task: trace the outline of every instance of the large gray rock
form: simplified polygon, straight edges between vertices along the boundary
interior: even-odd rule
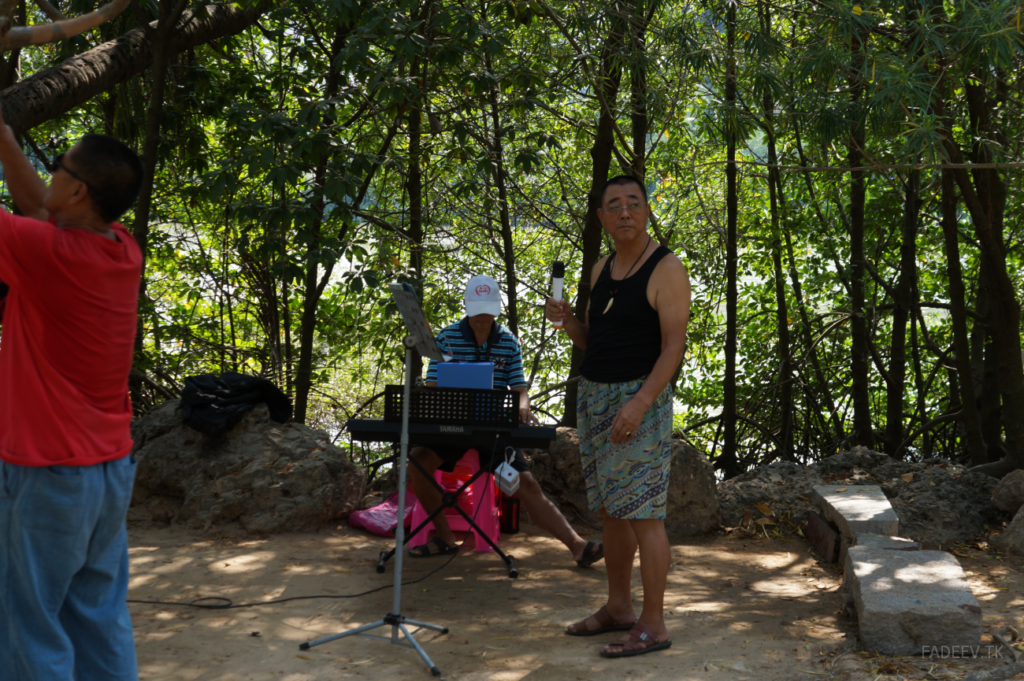
[[[279,424],[270,420],[266,405],[258,405],[248,412],[237,426],[220,438],[210,438],[182,424],[178,401],[168,401],[133,423],[134,453],[139,462],[133,498],[134,513],[146,513],[156,521],[172,521],[204,530],[220,524],[237,523],[246,531],[259,534],[314,530],[347,517],[359,505],[365,486],[365,470],[348,461],[344,451],[330,443],[327,433],[293,423]]]
[[[557,428],[557,439],[552,442],[548,449],[525,449],[524,453],[530,461],[531,471],[546,494],[561,510],[569,520],[581,519],[600,528],[600,519],[598,514],[589,510],[584,476],[580,460],[577,430],[573,428]]]
[[[951,554],[937,551],[894,551],[854,545],[847,553],[846,570],[849,574],[849,587],[858,619],[860,639],[867,650],[889,655],[927,654],[929,648],[978,646],[981,638],[982,611],[967,582],[962,568]]]
[[[714,470],[704,454],[681,441],[672,440],[672,459],[666,516],[666,530],[670,536],[688,536],[704,534],[717,530],[721,524],[721,509],[717,493]]]
[[[1024,504],[1024,469],[1017,469],[1006,475],[996,486],[992,494],[992,504],[998,509],[1008,513],[1015,514]]]
[[[1024,507],[1015,514],[1012,520],[1002,533],[997,535],[991,535],[989,540],[992,545],[999,550],[1014,555],[1024,555]]]
[[[708,533],[720,527],[721,516],[714,473],[711,465],[703,454],[680,441],[672,440],[672,465],[668,492],[666,530],[672,536],[688,536]],[[590,510],[580,457],[577,430],[569,428],[559,428],[557,439],[547,450],[529,449],[524,452],[531,461],[531,471],[549,498],[559,506],[569,519],[580,518],[600,528],[600,515]]]

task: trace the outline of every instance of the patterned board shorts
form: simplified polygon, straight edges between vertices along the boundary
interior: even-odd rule
[[[623,383],[595,383],[581,377],[578,390],[577,411],[580,451],[590,509],[596,512],[603,508],[613,517],[623,519],[665,519],[671,457],[672,412],[673,406],[671,385],[666,387],[647,411],[639,428],[627,441],[617,445],[610,442],[611,428],[620,407],[642,388],[646,377]]]

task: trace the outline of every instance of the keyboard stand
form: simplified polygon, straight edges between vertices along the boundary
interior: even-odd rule
[[[481,537],[488,543],[504,562],[508,568],[508,578],[515,579],[519,574],[513,556],[504,553],[495,543],[458,504],[458,497],[478,478],[489,471],[483,466],[467,481],[454,492],[446,492],[437,482],[432,475],[429,475],[415,459],[408,459],[434,486],[442,494],[442,503],[428,517],[401,539],[396,540],[396,547],[388,551],[381,551],[379,562],[376,568],[378,573],[383,573],[387,561],[414,536],[418,533],[437,516],[448,508],[454,508],[468,523],[477,533],[477,537]]]

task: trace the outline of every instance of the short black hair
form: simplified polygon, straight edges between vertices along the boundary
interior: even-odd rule
[[[609,187],[615,185],[619,185],[636,184],[640,189],[644,199],[645,204],[649,202],[647,192],[643,182],[634,176],[628,175],[620,175],[608,179],[602,187],[599,196],[599,200],[602,207],[603,205],[606,192]]]
[[[76,146],[73,162],[77,173],[88,179],[88,188],[95,208],[100,217],[107,222],[115,222],[135,203],[142,186],[144,171],[141,160],[133,150],[123,143],[106,135],[90,133],[83,136]]]

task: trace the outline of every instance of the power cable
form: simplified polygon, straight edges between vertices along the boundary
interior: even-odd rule
[[[231,599],[224,597],[202,597],[186,602],[175,602],[129,599],[125,602],[132,604],[147,604],[180,607],[190,607],[199,609],[220,610],[248,608],[278,604],[301,600],[324,599],[346,599],[366,596],[390,588],[394,588],[394,583],[386,585],[356,594],[322,594],[290,597],[268,601],[234,604]],[[469,533],[458,546],[460,550],[454,553],[446,562],[420,578],[407,582],[402,582],[402,586],[414,585],[425,580],[448,566],[461,552]],[[497,438],[488,463],[489,471],[497,450],[498,444]],[[473,516],[474,523],[482,504],[477,503]],[[218,603],[204,603],[204,601],[218,601]],[[405,550],[403,545],[399,550]]]

